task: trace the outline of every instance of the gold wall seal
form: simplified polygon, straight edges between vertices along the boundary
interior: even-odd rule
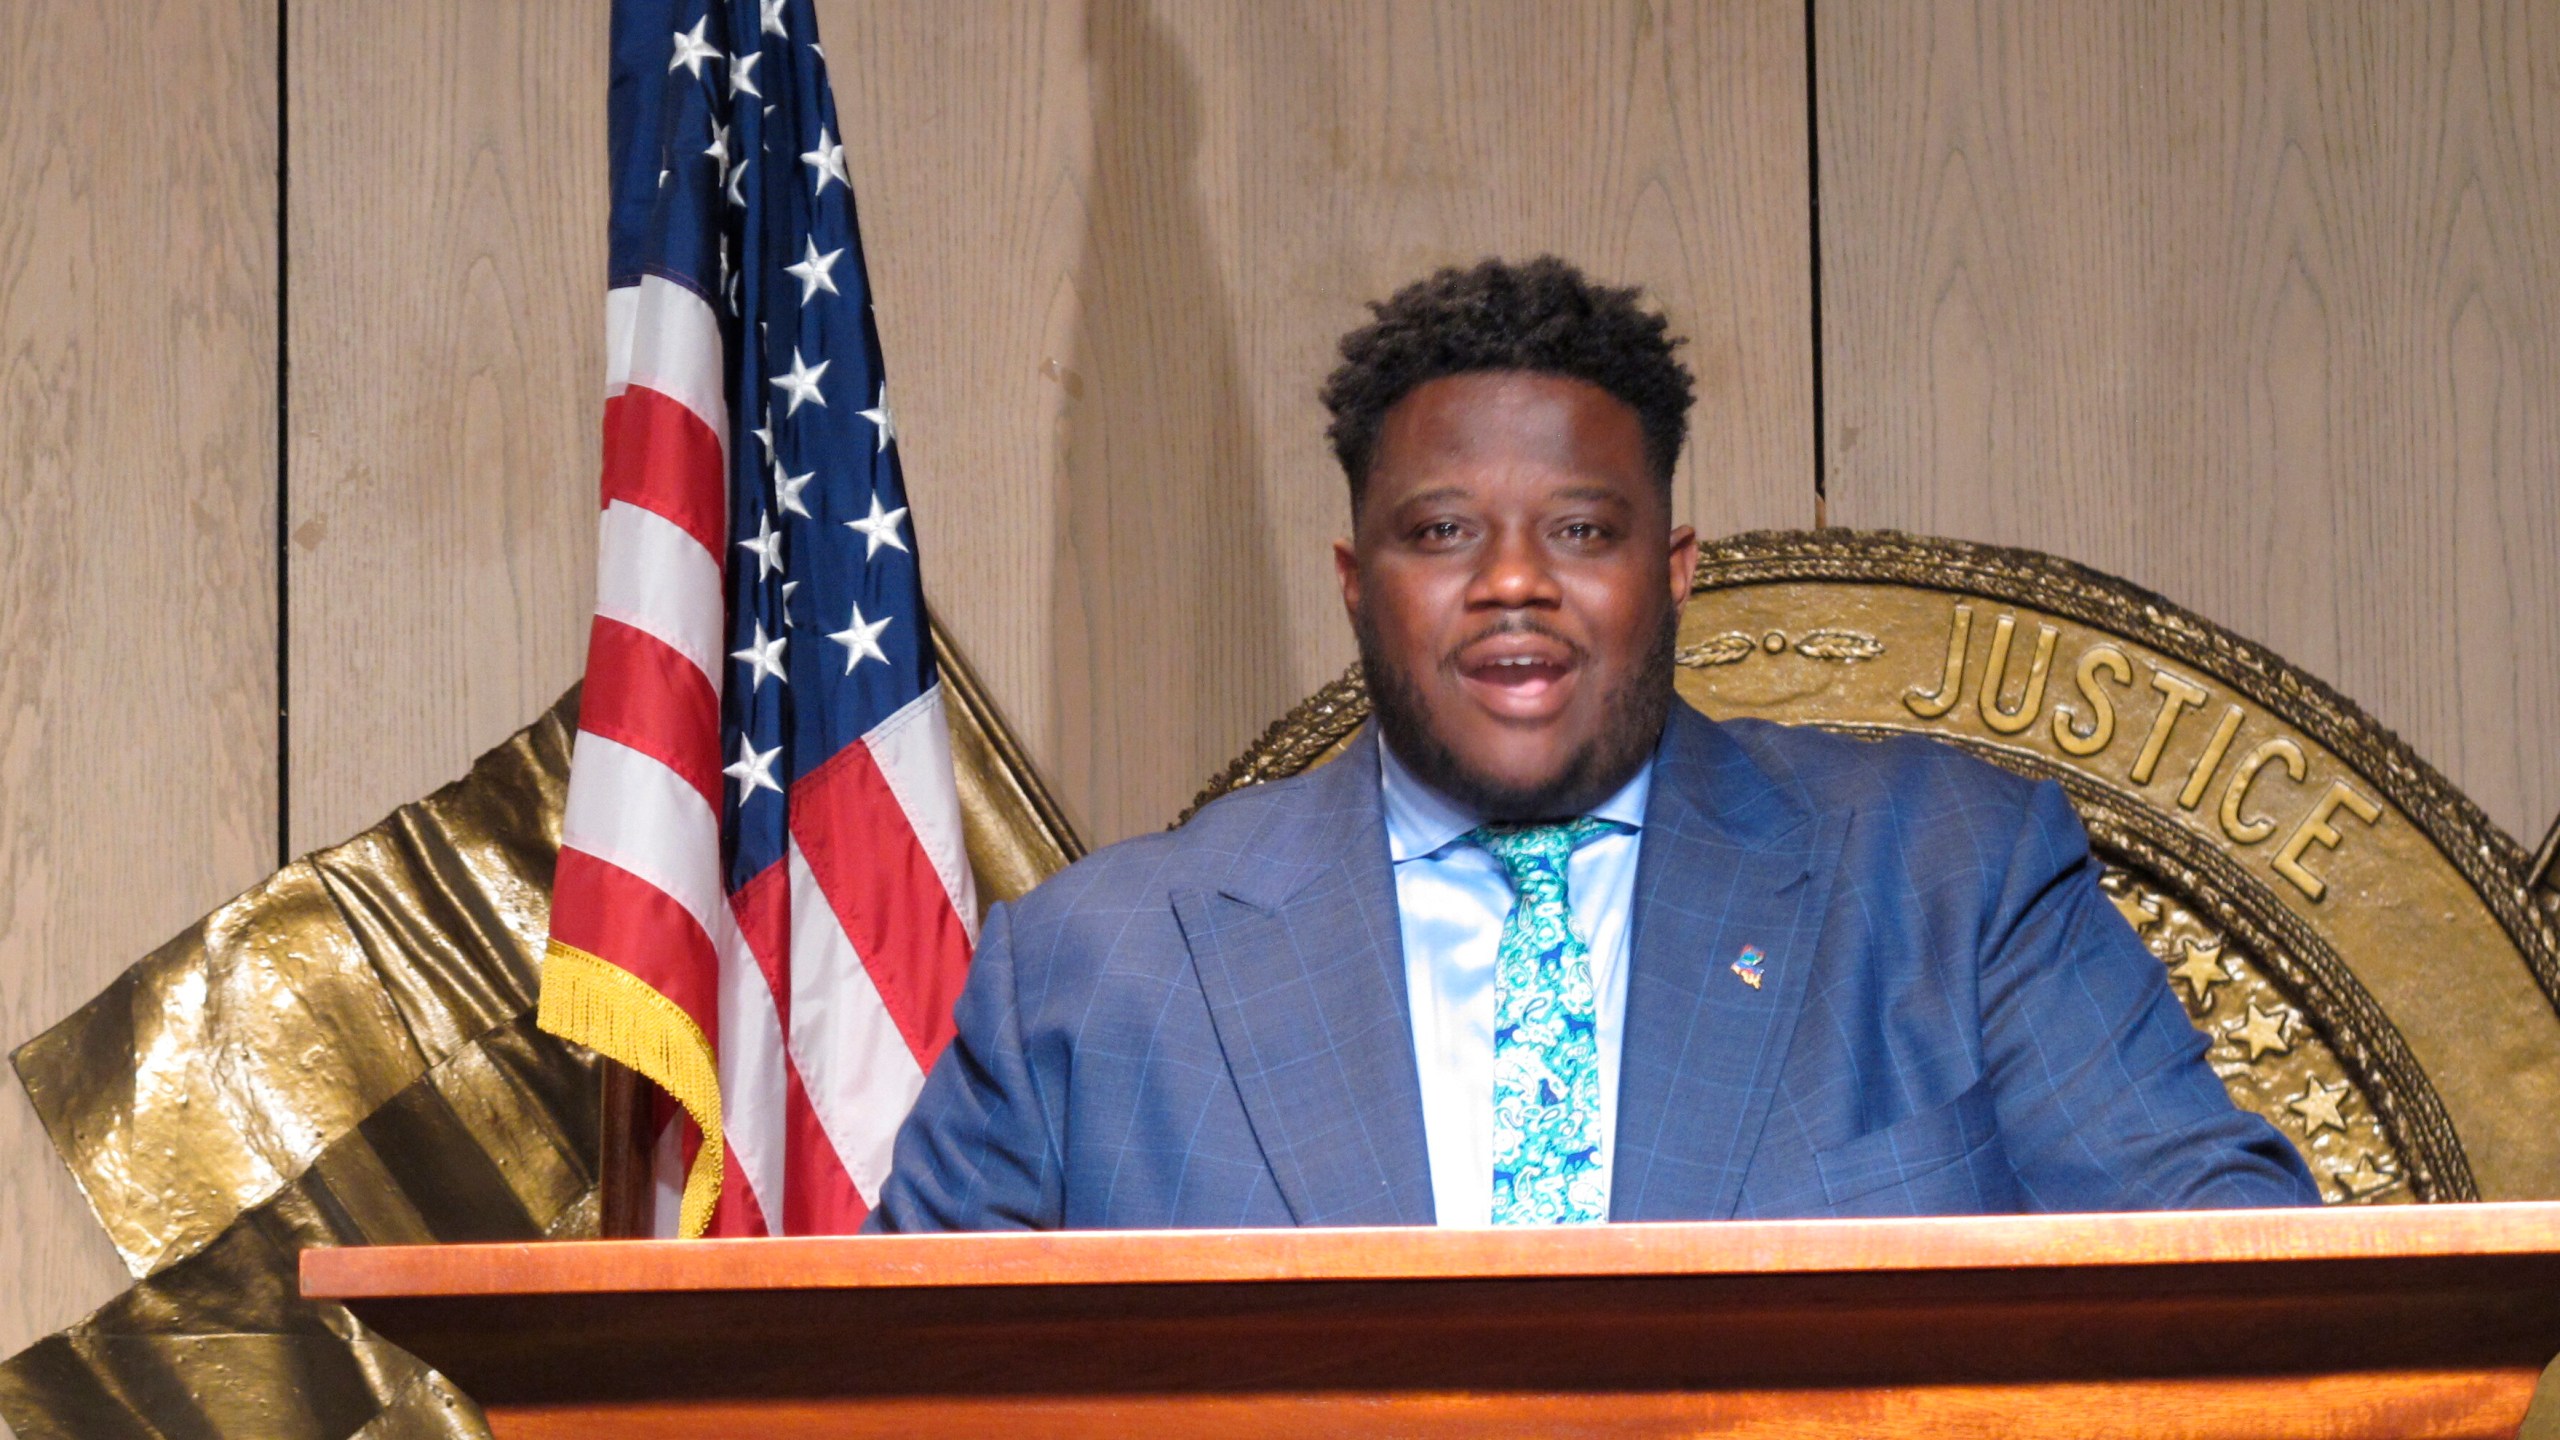
[[[2533,892],[2534,859],[2407,747],[2336,692],[2278,656],[2138,588],[2046,555],[1890,533],[1833,531],[1747,534],[1707,546],[1679,634],[1677,687],[1699,709],[1864,734],[1924,733],[2067,789],[2107,866],[2106,890],[2164,965],[2234,1099],[2272,1120],[2303,1152],[2335,1202],[2560,1197],[2560,988],[2560,926]],[[1345,743],[1369,709],[1356,668],[1279,721],[1195,801],[1321,764]]]

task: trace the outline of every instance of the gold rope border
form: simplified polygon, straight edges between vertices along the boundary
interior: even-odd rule
[[[711,1043],[688,1012],[629,971],[555,938],[548,941],[542,969],[538,1021],[542,1029],[621,1062],[663,1089],[686,1110],[704,1137],[685,1181],[679,1216],[679,1234],[686,1239],[704,1235],[723,1182],[725,1148],[717,1067]]]

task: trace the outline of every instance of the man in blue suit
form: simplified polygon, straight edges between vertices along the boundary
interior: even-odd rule
[[[1671,655],[1697,547],[1669,506],[1693,385],[1659,316],[1555,260],[1442,271],[1377,307],[1323,393],[1350,489],[1354,536],[1335,552],[1376,715],[1343,756],[1306,775],[1227,796],[1176,831],[1109,846],[988,917],[949,1047],[903,1128],[872,1225],[878,1230],[1416,1224],[1473,1225],[2314,1204],[2318,1191],[2286,1140],[2229,1101],[2163,973],[2101,892],[2085,834],[2061,793],[1918,738],[1872,743],[1751,721],[1711,722],[1674,698]]]

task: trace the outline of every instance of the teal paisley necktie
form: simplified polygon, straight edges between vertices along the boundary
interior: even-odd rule
[[[1569,924],[1567,862],[1577,846],[1612,829],[1606,822],[1586,817],[1564,824],[1480,827],[1466,837],[1494,856],[1505,869],[1515,898],[1499,939],[1495,1008],[1492,1223],[1502,1225],[1596,1222],[1604,1218],[1600,1086],[1596,1024],[1597,999],[1588,949]]]

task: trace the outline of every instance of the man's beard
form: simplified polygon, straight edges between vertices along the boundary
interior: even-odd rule
[[[1431,728],[1416,678],[1392,665],[1364,615],[1354,626],[1374,716],[1384,739],[1407,769],[1435,790],[1492,821],[1516,822],[1564,819],[1584,813],[1612,795],[1632,777],[1656,747],[1674,697],[1673,675],[1679,611],[1667,607],[1652,645],[1636,667],[1603,703],[1604,726],[1547,784],[1517,787],[1471,770]],[[1551,633],[1526,617],[1499,630]]]

